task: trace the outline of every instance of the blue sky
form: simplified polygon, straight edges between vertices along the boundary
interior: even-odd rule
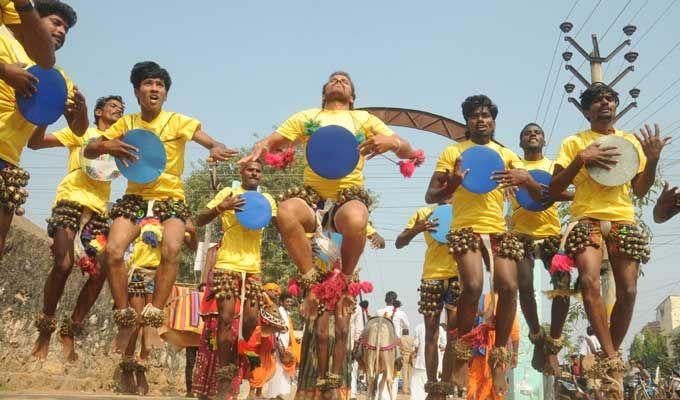
[[[266,134],[292,113],[319,105],[321,86],[330,72],[340,69],[351,72],[357,86],[357,106],[392,106],[425,110],[461,120],[460,103],[468,95],[484,92],[499,105],[497,139],[516,151],[519,131],[529,121],[538,120],[550,138],[547,154],[555,156],[560,140],[586,126],[584,120],[563,96],[562,86],[571,78],[558,57],[568,46],[559,36],[558,27],[576,1],[489,1],[481,3],[444,1],[384,1],[190,2],[152,0],[111,2],[82,0],[70,2],[80,16],[57,60],[87,96],[90,107],[98,96],[121,93],[131,112],[138,110],[128,78],[131,66],[137,61],[156,60],[170,71],[173,81],[166,108],[201,119],[207,132],[233,147],[251,145],[254,133]],[[629,122],[623,117],[623,127],[636,128],[643,119],[673,128],[680,127],[678,109],[680,49],[671,50],[678,44],[680,7],[676,0],[634,1],[579,0],[569,17],[578,41],[589,49],[591,32],[602,36],[613,23],[600,45],[604,54],[624,39],[621,27],[631,21],[639,27],[632,44],[640,54],[634,71],[616,86],[623,98],[636,83],[641,90],[640,107],[628,115],[633,116],[644,107],[649,107]],[[374,281],[377,291],[372,305],[378,305],[385,290],[397,290],[413,323],[420,320],[416,306],[424,246],[419,238],[408,248],[397,251],[393,242],[411,214],[423,204],[424,192],[436,158],[448,140],[408,129],[396,129],[429,156],[426,163],[407,181],[386,160],[376,159],[366,166],[367,186],[380,194],[380,206],[372,215],[376,226],[388,240],[388,248],[378,253],[369,249],[361,263],[366,277]],[[652,260],[640,282],[633,332],[654,317],[654,309],[666,295],[679,292],[680,280],[671,260],[680,254],[676,219],[662,226],[652,225],[655,234]],[[32,174],[27,216],[44,227],[57,183],[66,171],[65,149],[25,152],[22,163]],[[680,185],[680,149],[675,144],[666,149],[663,175]],[[605,80],[610,81],[625,65],[620,54],[606,69]],[[196,144],[189,145],[188,161],[206,157],[206,152]],[[539,104],[557,42],[558,48],[541,108]],[[114,198],[122,193],[124,181],[114,183]],[[572,64],[577,68],[583,59],[576,53]],[[670,51],[664,62],[658,63]]]

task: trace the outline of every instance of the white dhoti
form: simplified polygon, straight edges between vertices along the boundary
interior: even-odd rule
[[[379,396],[381,400],[397,400],[399,378],[395,376],[393,380],[392,393],[391,398],[387,386],[386,382],[384,389],[380,392]],[[378,375],[378,391],[380,388],[380,382],[383,378],[383,374]]]
[[[275,372],[264,388],[263,393],[264,398],[272,399],[278,396],[285,397],[291,393],[292,389],[292,380],[288,374],[283,369],[282,365],[277,352],[276,357]]]
[[[351,381],[351,391],[350,398],[352,399],[356,399],[358,395],[357,383],[358,377],[359,368],[357,360],[352,362]]]
[[[412,371],[410,386],[410,398],[413,400],[425,400],[427,394],[424,389],[424,387],[427,382],[427,375],[426,370],[414,368]]]

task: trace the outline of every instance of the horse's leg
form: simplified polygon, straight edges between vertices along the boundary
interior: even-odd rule
[[[390,400],[398,400],[393,397],[394,373],[394,361],[396,358],[396,350],[392,348],[392,350],[384,352],[385,356],[391,355],[391,362],[385,362],[385,375]],[[385,360],[388,361],[390,360]]]

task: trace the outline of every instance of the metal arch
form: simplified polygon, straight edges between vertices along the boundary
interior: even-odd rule
[[[428,112],[418,110],[390,107],[366,107],[358,109],[366,111],[378,118],[388,125],[406,127],[425,131],[437,134],[458,142],[465,141],[465,125],[446,117]]]

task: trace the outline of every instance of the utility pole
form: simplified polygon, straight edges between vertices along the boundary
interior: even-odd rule
[[[200,282],[205,282],[207,271],[206,264],[207,252],[212,242],[212,236],[213,222],[209,222],[205,227],[204,238],[200,254],[196,255],[201,259],[200,263],[201,267]],[[209,175],[210,195],[211,199],[216,195],[219,188],[219,183],[217,177],[217,161],[209,161],[208,164],[210,176]]]
[[[605,57],[601,56],[598,39],[596,34],[591,34],[593,49],[590,53],[577,43],[573,37],[567,35],[573,27],[573,24],[569,22],[564,22],[560,25],[560,29],[565,35],[565,40],[573,46],[590,64],[590,80],[586,79],[579,71],[570,64],[566,64],[565,69],[569,71],[586,87],[598,82],[604,83],[602,73],[602,65],[610,61],[625,47],[631,44],[631,37],[636,30],[636,26],[632,25],[627,25],[623,27],[624,34],[629,37],[618,46]],[[638,57],[638,52],[630,51],[624,55],[624,59],[630,64],[622,71],[610,82],[607,85],[613,88],[617,84],[629,73],[635,70],[633,64]],[[636,100],[640,93],[639,88],[633,88],[628,92],[634,100],[616,115],[615,120],[619,119],[633,108],[638,106]],[[569,96],[568,101],[574,105],[582,114],[583,112],[580,103],[574,97]],[[572,59],[573,53],[569,51],[565,51],[562,55],[564,61],[568,63]],[[565,90],[569,95],[574,91],[575,85],[570,82],[564,85]]]

